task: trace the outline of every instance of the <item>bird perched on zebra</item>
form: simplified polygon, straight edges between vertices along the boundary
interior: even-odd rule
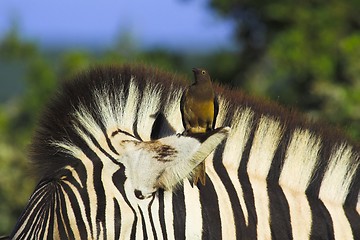
[[[195,80],[193,84],[188,87],[184,92],[181,99],[180,110],[181,108],[182,119],[185,130],[184,135],[196,133],[204,133],[214,129],[215,121],[218,110],[218,104],[214,92],[212,85],[210,76],[208,72],[204,69],[198,68],[193,68],[192,71],[193,71]],[[202,162],[194,169],[193,174],[193,181],[196,185],[199,179],[204,186],[206,177],[205,174],[205,162]]]

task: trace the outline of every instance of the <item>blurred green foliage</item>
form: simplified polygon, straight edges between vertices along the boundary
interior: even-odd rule
[[[341,1],[333,0],[311,0],[295,2],[282,0],[266,1],[230,0],[210,0],[210,7],[225,17],[235,21],[237,28],[235,34],[239,46],[238,59],[232,73],[233,78],[229,81],[236,85],[241,87],[254,94],[267,96],[289,106],[295,106],[305,112],[313,119],[324,119],[347,130],[348,134],[356,139],[360,139],[360,16],[360,1],[354,0]]]
[[[124,34],[112,48],[100,51],[82,50],[41,49],[36,43],[28,42],[20,39],[16,28],[7,33],[0,41],[0,235],[10,232],[34,188],[36,181],[26,159],[26,150],[34,130],[39,113],[49,97],[55,92],[59,82],[95,64],[113,64],[135,62],[141,62],[191,77],[191,68],[195,66],[207,67],[215,80],[228,85],[242,88],[254,95],[266,96],[289,106],[294,106],[305,112],[311,118],[320,119],[342,127],[351,136],[356,140],[360,139],[360,4],[358,0],[349,1],[315,1],[292,2],[282,0],[268,1],[226,0],[210,0],[210,6],[225,17],[234,19],[237,26],[235,34],[238,41],[238,51],[219,51],[208,53],[182,53],[161,49],[140,50],[129,35]]]

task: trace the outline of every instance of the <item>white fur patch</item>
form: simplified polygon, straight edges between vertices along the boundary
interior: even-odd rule
[[[165,104],[164,115],[166,119],[172,127],[174,127],[175,132],[180,133],[184,131],[184,128],[182,122],[182,118],[180,108],[180,100],[184,91],[181,89],[174,89],[172,85],[170,88],[173,92],[167,96],[167,99]]]
[[[343,209],[342,205],[335,204],[331,202],[325,201],[323,201],[323,202],[327,209],[328,210],[333,222],[333,226],[335,239],[354,239],[355,236],[353,236],[351,227]]]
[[[215,128],[220,127],[222,127],[225,120],[226,114],[228,111],[229,106],[229,102],[222,97],[223,96],[218,96],[218,105],[219,110],[218,115],[216,120],[216,124]]]
[[[129,85],[127,101],[124,109],[123,112],[120,112],[121,116],[120,118],[121,120],[120,124],[121,128],[121,130],[125,131],[129,133],[133,133],[133,125],[137,117],[138,117],[137,112],[137,105],[139,101],[139,90],[133,76],[132,78]]]
[[[160,105],[161,95],[161,91],[159,87],[155,85],[149,83],[146,87],[144,91],[142,101],[139,108],[137,115],[138,119],[137,126],[138,132],[142,140],[147,141],[149,141],[153,124],[156,118],[155,114],[159,111]]]
[[[342,207],[345,201],[354,176],[358,167],[359,163],[354,163],[352,156],[352,148],[344,144],[339,147],[336,147],[331,154],[329,164],[327,168],[320,188],[319,197],[327,208],[333,221],[335,239],[352,239],[351,228],[344,211]]]
[[[321,186],[319,194],[320,199],[326,201],[330,201],[338,204],[343,205],[347,196],[350,187],[354,176],[358,167],[359,163],[355,163],[352,158],[352,147],[351,147],[344,144],[339,147],[336,147],[331,154],[329,164],[326,170]]]
[[[197,187],[192,187],[189,182],[190,181],[184,180],[184,192],[185,200],[186,214],[185,239],[201,239],[202,235],[202,209],[199,196],[199,191]]]
[[[315,137],[307,130],[295,130],[287,150],[284,163],[279,182],[281,186],[286,187],[294,191],[304,193],[306,190],[309,184],[315,168],[317,167],[320,148],[321,146],[321,142],[320,138]]]
[[[267,239],[271,238],[270,221],[269,199],[267,191],[267,185],[266,181],[274,155],[282,135],[282,129],[279,122],[264,116],[261,116],[257,129],[254,136],[252,147],[251,147],[247,169],[254,194],[255,206],[258,218],[257,231],[257,236],[261,239]]]
[[[279,183],[288,201],[293,235],[294,239],[306,239],[310,236],[312,221],[312,213],[307,199],[305,193],[318,162],[319,153],[321,145],[320,143],[320,139],[314,136],[307,130],[295,130],[294,132],[286,153],[284,164],[280,177]]]
[[[215,170],[213,165],[213,161],[208,160],[213,158],[213,152],[208,158],[206,162],[206,172],[211,181],[212,182],[216,192],[217,193],[219,210],[222,226],[221,230],[223,239],[231,239],[236,233],[234,221],[233,212],[230,199],[228,193],[225,188]]]
[[[242,188],[238,176],[238,170],[244,149],[248,140],[250,135],[253,118],[254,113],[248,108],[247,108],[243,110],[241,109],[236,111],[233,119],[232,128],[226,143],[223,155],[223,163],[228,173],[232,183],[237,192],[237,196],[240,202],[241,208],[244,214],[246,226],[248,223],[248,213],[247,208],[245,203]]]
[[[173,201],[173,193],[170,191],[164,191],[164,214],[166,229],[166,231],[168,239],[175,239],[174,224],[174,213],[172,201]]]
[[[114,131],[121,127],[121,114],[124,110],[123,104],[126,99],[123,99],[124,93],[122,89],[117,89],[115,94],[111,97],[114,99],[110,99],[110,92],[114,92],[108,88],[112,86],[105,86],[101,89],[94,90],[95,102],[99,110],[100,117],[102,118],[102,122],[107,130],[112,132],[107,133],[109,136]]]
[[[266,180],[268,174],[276,148],[277,148],[282,135],[282,131],[281,126],[279,122],[264,116],[262,116],[259,121],[257,129],[254,136],[253,142],[250,153],[247,168],[248,173],[250,178],[257,178],[264,181]]]

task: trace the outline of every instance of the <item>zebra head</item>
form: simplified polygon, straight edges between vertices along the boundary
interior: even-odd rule
[[[139,199],[145,199],[151,197],[160,188],[167,190],[171,190],[181,183],[184,178],[189,177],[193,169],[207,157],[222,141],[227,135],[230,128],[227,127],[223,128],[219,128],[207,134],[198,134],[190,136],[174,135],[151,141],[127,140],[121,141],[120,145],[122,154],[118,161],[125,165],[125,174],[131,182],[135,196]]]

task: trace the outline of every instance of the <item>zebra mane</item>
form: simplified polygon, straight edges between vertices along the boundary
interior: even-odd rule
[[[228,169],[240,169],[239,174],[247,172],[250,177],[264,179],[269,184],[284,186],[297,191],[318,195],[336,202],[357,202],[360,185],[359,155],[360,150],[345,137],[340,131],[325,127],[321,124],[312,123],[295,111],[288,110],[272,102],[248,96],[242,92],[215,85],[215,90],[219,100],[219,113],[215,127],[231,126],[231,132],[219,159],[224,161],[209,162],[209,167],[217,168],[220,163]],[[83,73],[64,83],[58,93],[46,108],[40,121],[38,129],[31,146],[31,158],[38,176],[42,178],[56,178],[60,170],[68,166],[76,166],[78,160],[72,154],[75,148],[81,148],[87,145],[79,132],[88,133],[95,138],[105,133],[109,135],[122,131],[140,140],[146,141],[178,133],[183,131],[179,104],[182,91],[190,82],[179,76],[148,67],[124,65],[115,67],[99,67]]]

